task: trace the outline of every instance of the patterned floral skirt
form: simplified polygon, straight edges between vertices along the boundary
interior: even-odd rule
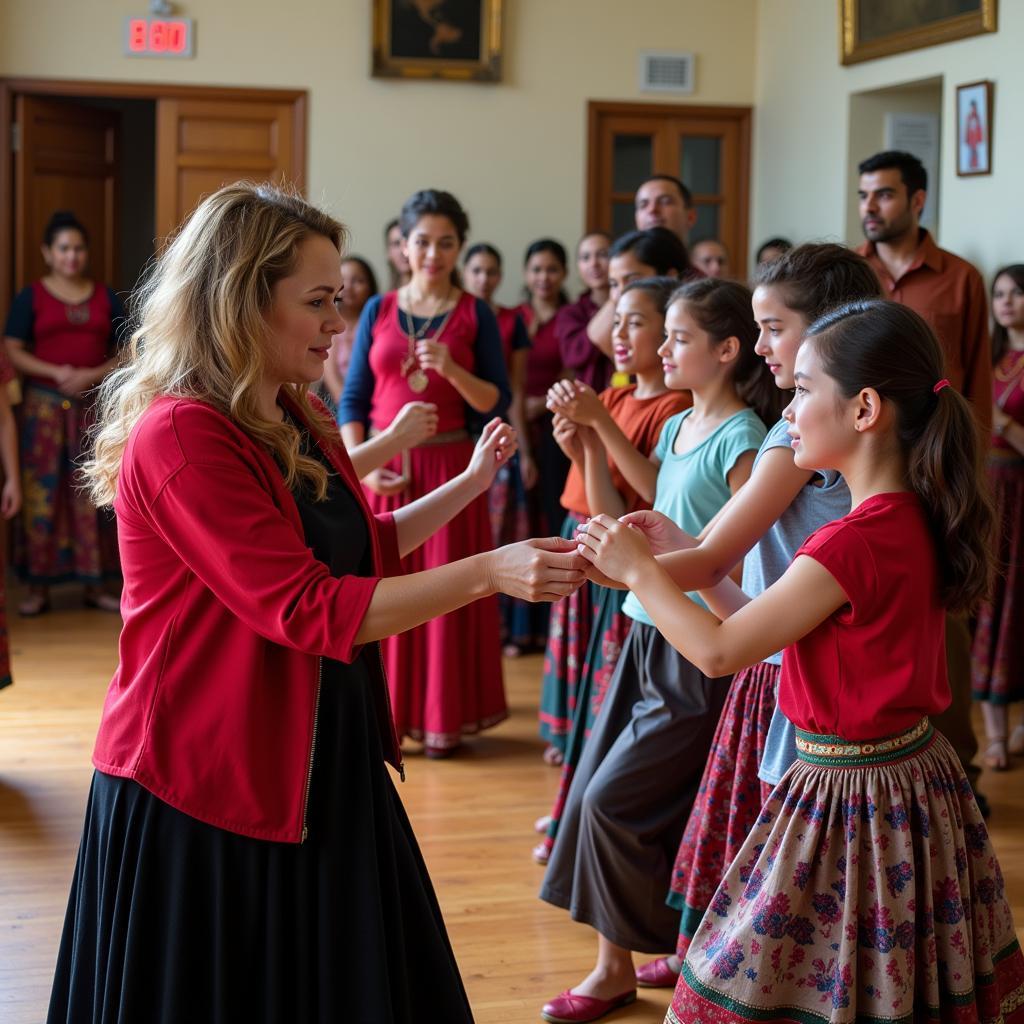
[[[924,720],[904,734],[865,744],[797,731],[798,762],[783,777],[719,887],[689,949],[666,1024],[733,1024],[751,1021],[833,1022],[840,1024],[925,1021],[1018,1024],[1024,1020],[1024,965],[996,856],[970,786],[949,743]]]
[[[551,820],[542,844],[549,855],[556,837],[571,782],[596,718],[600,711],[623,646],[633,621],[621,611],[627,591],[595,586],[594,617],[576,697],[576,705],[566,746],[557,795],[551,813]]]
[[[736,855],[756,823],[762,807],[773,788],[759,780],[758,771],[776,701],[776,692],[781,666],[763,662],[738,672],[731,684],[697,796],[679,848],[667,903],[682,912],[676,953],[683,958],[711,900]]]
[[[577,696],[593,619],[594,585],[588,583],[567,597],[563,598],[551,607],[549,628],[544,660],[544,668],[539,716],[541,737],[564,754],[577,703]],[[584,519],[569,511],[564,520],[560,533],[563,538],[572,539]]]
[[[20,411],[20,449],[24,498],[22,528],[17,538],[15,562],[19,575],[29,583],[44,585],[73,581],[97,584],[104,579],[119,576],[114,516],[97,510],[83,489],[79,465],[85,453],[86,436],[91,422],[91,406],[35,384],[26,384]]]
[[[1024,479],[1024,458],[993,454],[988,467],[999,524],[995,554],[1000,571],[995,578],[991,599],[980,607],[972,654],[972,686],[975,699],[1001,704],[1024,700],[1024,631],[1020,628],[1024,613]]]

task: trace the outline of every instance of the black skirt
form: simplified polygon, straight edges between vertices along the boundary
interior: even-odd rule
[[[94,774],[50,1003],[48,1024],[339,1024],[403,1024],[415,1021],[472,1022],[472,1015],[425,865],[384,760],[373,704],[372,678],[362,659],[378,656],[372,646],[351,667],[324,658],[315,763],[308,809],[308,839],[301,845],[260,841],[207,825],[167,805],[132,780]],[[352,496],[333,480],[329,501],[311,504],[296,495],[313,552],[337,572],[363,549],[352,541],[366,531]]]

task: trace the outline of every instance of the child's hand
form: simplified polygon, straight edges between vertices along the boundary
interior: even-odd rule
[[[499,468],[510,460],[518,446],[516,431],[499,417],[494,417],[485,427],[475,447],[465,474],[475,483],[482,494],[490,487]]]
[[[584,455],[582,441],[576,424],[572,421],[559,413],[555,413],[553,420],[553,435],[560,448],[568,458],[574,462],[582,462]]]
[[[579,529],[576,537],[580,554],[609,578],[626,584],[630,589],[634,589],[634,583],[645,561],[653,561],[650,545],[642,532],[605,514],[592,518]]]
[[[693,537],[684,531],[673,521],[662,513],[647,509],[624,514],[620,521],[641,531],[646,538],[654,555],[696,547],[698,543]]]

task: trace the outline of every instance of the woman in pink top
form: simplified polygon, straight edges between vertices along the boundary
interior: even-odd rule
[[[1024,1021],[1024,965],[995,852],[957,754],[928,720],[950,704],[945,654],[946,610],[968,613],[987,594],[992,576],[992,507],[979,477],[979,441],[970,407],[944,378],[941,348],[924,320],[906,306],[872,299],[843,305],[812,323],[795,361],[796,398],[786,411],[797,466],[834,466],[850,485],[853,511],[810,535],[781,579],[751,601],[729,580],[704,595],[711,610],[688,603],[637,529],[602,516],[588,523],[580,548],[601,571],[631,587],[668,641],[708,673],[730,673],[784,648],[778,704],[796,727],[798,758],[777,785],[711,901],[686,955],[667,1022],[731,1024],[768,1020],[889,1020]],[[563,1020],[594,1020],[586,1012],[629,998],[634,979],[604,978]]]

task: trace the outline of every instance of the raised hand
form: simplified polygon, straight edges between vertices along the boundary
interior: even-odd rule
[[[577,425],[571,420],[559,413],[555,413],[553,417],[553,436],[563,453],[571,460],[575,462],[581,462],[584,456],[582,440]]]
[[[482,493],[490,487],[499,468],[509,461],[518,448],[518,442],[515,429],[499,417],[495,417],[485,427],[473,451],[470,462],[465,472],[468,477],[472,479]]]
[[[619,521],[608,515],[602,514],[592,518],[578,531],[576,539],[579,553],[609,579],[621,582],[633,590],[633,582],[645,561],[651,561],[653,557],[650,546],[644,534],[638,529]]]
[[[492,589],[513,597],[532,602],[559,600],[577,590],[587,580],[583,571],[584,561],[577,552],[575,542],[561,538],[541,538],[508,545],[489,553],[490,579]]]
[[[658,555],[698,546],[697,540],[683,530],[672,520],[662,513],[647,509],[629,513],[621,517],[620,521],[641,531],[647,539],[653,554]]]
[[[438,422],[437,406],[431,403],[419,402],[405,403],[386,431],[400,442],[402,450],[414,447],[436,434]]]
[[[362,479],[362,483],[379,496],[386,497],[401,493],[407,486],[409,482],[406,477],[389,469],[382,467],[375,470]]]
[[[453,362],[450,350],[446,344],[428,339],[417,342],[415,352],[420,368],[425,371],[433,370],[447,380],[453,366]]]

